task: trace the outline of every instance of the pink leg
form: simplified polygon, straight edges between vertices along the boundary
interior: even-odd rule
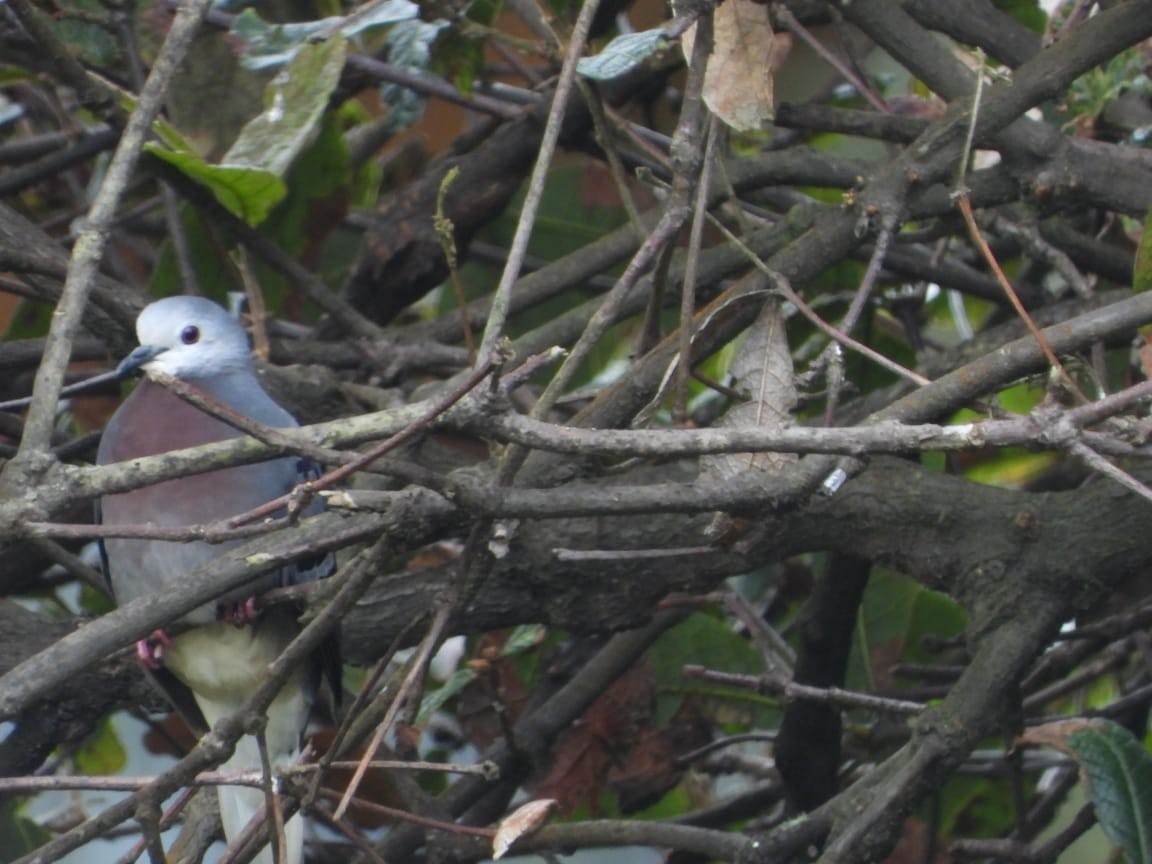
[[[165,648],[172,644],[172,640],[164,630],[157,628],[152,634],[136,643],[136,653],[139,660],[150,669],[158,669],[162,667]]]
[[[260,610],[255,596],[250,596],[244,600],[236,603],[225,604],[220,607],[219,612],[220,619],[227,623],[231,623],[238,627],[244,626],[255,621],[259,614]]]

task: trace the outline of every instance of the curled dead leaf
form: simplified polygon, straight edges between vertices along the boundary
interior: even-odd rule
[[[1065,752],[1069,752],[1067,740],[1069,736],[1086,729],[1102,727],[1101,721],[1083,718],[1076,719],[1062,720],[1027,728],[1015,740],[1015,745],[1049,746]]]
[[[497,860],[507,853],[516,841],[537,831],[546,823],[557,807],[557,802],[553,799],[538,799],[527,803],[518,808],[501,822],[493,839],[493,859]]]
[[[783,59],[780,52],[774,49],[776,37],[770,21],[768,5],[750,0],[728,0],[716,7],[713,14],[714,30],[714,49],[706,67],[703,98],[713,113],[731,128],[741,131],[754,131],[768,128],[774,116],[774,74]],[[685,57],[691,58],[695,28],[694,24],[681,38]]]

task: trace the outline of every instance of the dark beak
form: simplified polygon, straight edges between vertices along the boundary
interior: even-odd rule
[[[164,347],[144,345],[138,347],[123,359],[118,366],[116,372],[118,377],[126,377],[146,364],[160,354],[168,349]]]

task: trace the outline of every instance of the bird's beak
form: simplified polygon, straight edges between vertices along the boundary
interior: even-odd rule
[[[121,361],[117,368],[116,372],[119,377],[126,377],[133,372],[139,369],[168,349],[160,346],[142,345],[135,349]]]

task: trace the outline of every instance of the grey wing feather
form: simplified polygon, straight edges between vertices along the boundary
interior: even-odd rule
[[[287,586],[300,584],[326,578],[334,573],[336,568],[336,557],[332,552],[299,558],[280,572],[280,586]],[[316,463],[300,457],[296,462],[296,482],[299,483],[317,479],[321,473],[320,468]],[[318,514],[327,510],[323,499],[317,498],[302,512],[305,517]]]

